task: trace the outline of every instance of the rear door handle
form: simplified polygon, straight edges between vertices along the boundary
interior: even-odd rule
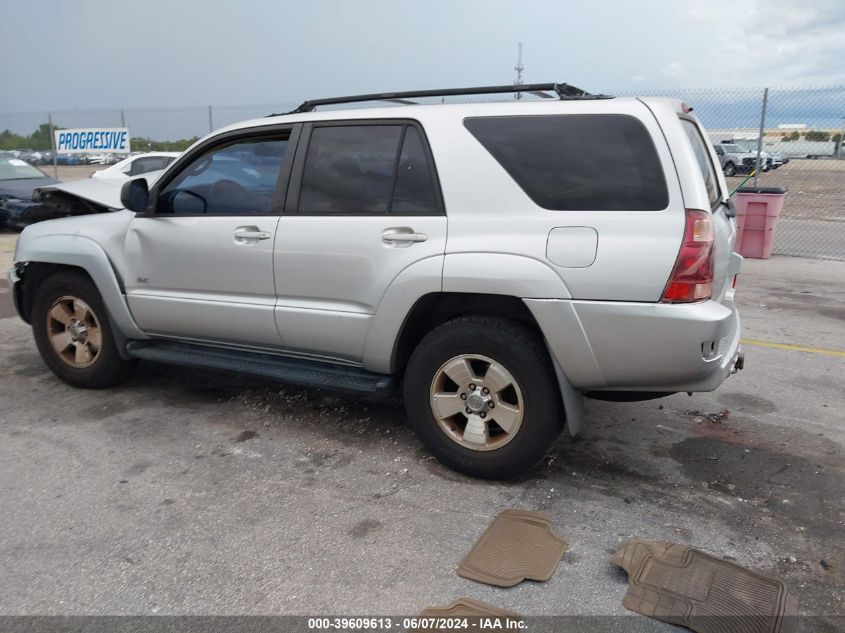
[[[407,245],[414,243],[427,241],[429,234],[414,232],[410,227],[391,227],[383,231],[382,236],[382,241],[389,243],[403,243]]]
[[[269,239],[271,237],[271,233],[259,230],[258,227],[250,226],[248,227],[238,227],[234,232],[234,238],[236,242],[246,243]]]

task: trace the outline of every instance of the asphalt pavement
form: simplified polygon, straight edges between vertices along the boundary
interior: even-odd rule
[[[563,437],[541,466],[515,482],[483,482],[455,474],[432,459],[406,427],[399,403],[369,404],[239,376],[143,363],[128,384],[108,391],[78,391],[56,380],[39,359],[29,328],[12,314],[7,286],[0,282],[0,576],[0,615],[261,614],[411,614],[465,595],[526,615],[565,614],[620,616],[621,630],[672,630],[623,609],[626,575],[607,561],[616,547],[631,536],[687,543],[785,581],[800,600],[802,615],[816,617],[812,630],[831,631],[842,625],[843,605],[845,391],[845,263],[781,257],[766,261],[747,260],[738,286],[747,356],[746,368],[713,393],[675,396],[643,403],[587,402],[587,425],[580,438]],[[544,511],[571,545],[552,580],[500,590],[458,577],[455,567],[497,513],[508,507]]]

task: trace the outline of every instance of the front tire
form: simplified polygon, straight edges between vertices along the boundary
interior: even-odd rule
[[[105,306],[96,287],[86,275],[73,272],[59,272],[45,279],[38,287],[34,298],[31,321],[35,340],[41,357],[54,374],[68,384],[83,388],[102,388],[112,386],[127,378],[137,362],[124,360],[119,354]]]
[[[728,177],[733,177],[736,173],[736,167],[733,163],[729,162],[724,165],[724,175]]]
[[[542,339],[527,327],[504,319],[481,317],[460,317],[435,328],[420,342],[410,358],[404,379],[404,396],[409,423],[423,443],[441,462],[462,473],[486,479],[508,479],[527,471],[541,460],[562,430],[564,415],[553,367]]]

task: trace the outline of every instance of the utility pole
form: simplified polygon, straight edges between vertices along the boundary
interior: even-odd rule
[[[518,57],[517,64],[514,68],[517,74],[515,79],[514,84],[518,86],[523,84],[523,80],[522,75],[524,68],[522,61],[522,42],[518,42]],[[521,93],[517,93],[516,98],[517,100],[521,99]]]
[[[764,89],[759,131],[758,142],[755,165],[754,186],[756,187],[758,183],[758,177],[761,170],[761,157],[763,142],[763,138],[765,131],[765,122],[768,98],[768,94],[769,88]]]
[[[55,139],[55,130],[52,119],[52,113],[48,111],[48,124],[51,143],[54,175],[54,179],[58,180],[57,157],[57,149]]]

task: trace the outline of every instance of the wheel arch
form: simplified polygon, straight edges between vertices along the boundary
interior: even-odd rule
[[[426,294],[418,299],[407,314],[396,336],[390,361],[390,372],[402,371],[414,349],[427,333],[442,324],[454,318],[472,315],[503,317],[521,323],[541,333],[537,322],[531,312],[522,300],[514,296],[479,293],[451,292],[435,292]]]
[[[122,284],[107,255],[100,245],[88,238],[78,235],[48,235],[35,237],[23,243],[16,254],[15,264],[20,286],[18,295],[21,317],[28,322],[31,315],[32,303],[39,284],[50,275],[63,270],[80,271],[90,278],[100,294],[108,312],[108,316],[116,332],[126,338],[147,338],[134,321],[124,297]]]

